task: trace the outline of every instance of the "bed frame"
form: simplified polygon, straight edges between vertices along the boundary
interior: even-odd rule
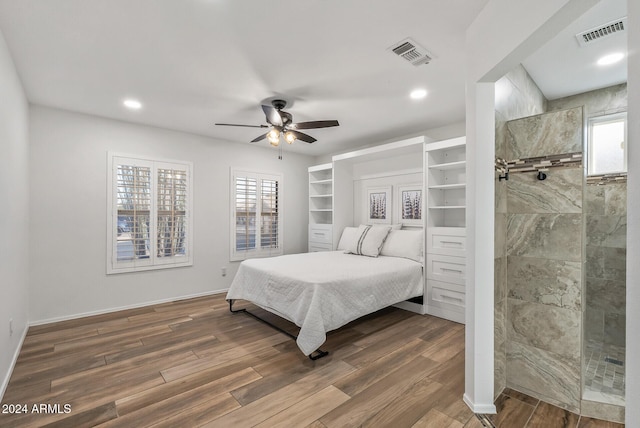
[[[235,314],[240,313],[244,313],[250,316],[280,332],[293,339],[294,341],[297,340],[297,336],[294,335],[277,326],[253,313],[247,310],[246,308],[233,310],[233,304],[236,299],[228,299],[230,312]],[[319,348],[307,356],[312,360],[317,360],[328,355],[330,353],[327,351],[323,351]]]

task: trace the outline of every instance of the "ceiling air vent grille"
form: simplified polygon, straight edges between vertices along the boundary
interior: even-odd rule
[[[578,39],[578,43],[582,46],[586,46],[595,41],[603,39],[616,33],[622,32],[626,30],[627,18],[625,17],[601,26],[576,34],[576,38]]]
[[[408,62],[416,66],[429,63],[431,61],[432,57],[426,49],[418,45],[416,42],[409,38],[408,38],[388,48],[394,53]]]

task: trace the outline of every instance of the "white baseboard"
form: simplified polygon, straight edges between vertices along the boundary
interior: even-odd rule
[[[15,350],[11,363],[7,372],[0,386],[0,402],[2,401],[5,392],[9,382],[14,369],[25,339],[28,331],[28,324],[24,329],[22,336]]]
[[[133,309],[177,301],[224,293],[228,292],[227,288],[222,290],[217,290],[183,296],[175,297],[130,305],[83,313],[47,319],[34,321],[29,322],[29,326],[35,326],[81,318],[91,316],[115,312],[123,310]]]
[[[476,404],[472,402],[466,394],[463,395],[463,400],[472,411],[477,414],[496,414],[497,412],[495,405],[493,403],[489,404]]]

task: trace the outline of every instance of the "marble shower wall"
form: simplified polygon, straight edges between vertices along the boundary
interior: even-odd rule
[[[627,190],[626,183],[611,183],[604,185],[589,184],[586,188],[585,205],[586,237],[586,290],[585,339],[625,347],[626,290],[626,220]]]
[[[498,173],[495,177],[495,237],[494,246],[495,250],[494,259],[494,330],[494,391],[496,398],[506,386],[506,347],[507,343],[506,322],[507,298],[507,264],[506,249],[507,227],[507,182],[498,180]],[[520,65],[496,82],[495,113],[496,139],[495,156],[503,159],[507,159],[507,121],[545,112],[547,100],[523,67]]]
[[[584,106],[584,113],[586,117],[596,116],[614,113],[627,110],[627,83],[621,84],[588,92],[554,100],[547,103],[547,112],[566,109],[580,106]]]
[[[583,221],[583,192],[584,170],[582,166],[552,168],[544,181],[537,180],[535,172],[510,174],[506,190],[506,275],[506,386],[578,413],[580,412],[581,386],[582,275]],[[582,108],[575,108],[514,120],[507,123],[506,155],[508,160],[558,154],[582,152]]]

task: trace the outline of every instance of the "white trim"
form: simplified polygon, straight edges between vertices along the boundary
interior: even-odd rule
[[[458,137],[441,141],[439,141],[425,144],[425,151],[430,151],[448,148],[461,147],[466,146],[466,136],[461,136],[463,137]]]
[[[463,396],[463,400],[472,411],[477,414],[496,414],[497,412],[495,405],[489,405],[477,404],[477,405],[473,403],[466,393]]]
[[[9,382],[14,370],[16,364],[25,339],[29,329],[30,324],[28,322],[25,328],[21,338],[17,346],[10,364],[4,379],[0,387],[0,402],[2,401],[5,392]]]
[[[412,153],[416,147],[417,143],[421,145],[419,147],[422,151],[422,145],[425,141],[425,137],[423,136],[413,138],[375,146],[333,156],[332,159],[333,162],[351,159],[358,161],[366,161],[384,158],[389,150],[393,150],[393,155],[395,156],[403,154],[402,148],[408,148],[407,154]]]
[[[226,293],[229,289],[218,290],[210,291],[188,295],[173,297],[146,302],[123,306],[76,314],[30,322],[28,326],[36,326],[59,322],[66,321],[92,316],[116,312],[125,310],[134,309],[161,304],[185,300],[217,294]]]

